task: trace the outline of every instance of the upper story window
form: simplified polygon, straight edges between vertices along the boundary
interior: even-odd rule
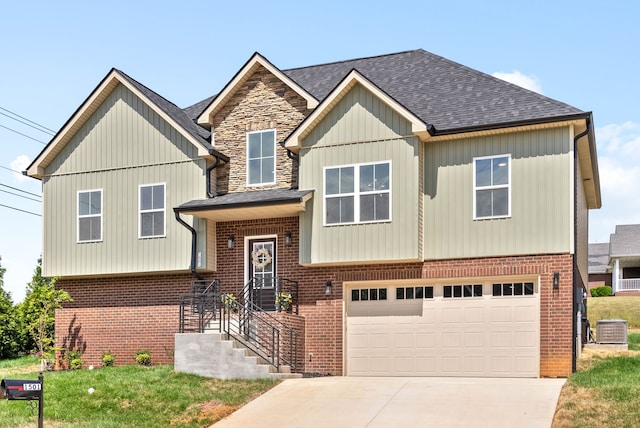
[[[391,217],[391,165],[389,161],[378,163],[350,165],[325,168],[325,225],[389,221]]]
[[[165,236],[165,183],[160,184],[142,185],[139,188],[139,238],[160,237]]]
[[[96,242],[102,240],[102,189],[96,189],[98,190],[78,191],[78,207],[77,238],[77,242]]]
[[[501,155],[497,156],[483,157],[474,158],[474,219],[493,218],[502,218],[511,216],[511,176],[510,171],[511,155]]]
[[[276,139],[275,130],[268,130],[264,131],[252,132],[247,133],[247,184],[250,186],[262,185],[275,183],[275,143]]]

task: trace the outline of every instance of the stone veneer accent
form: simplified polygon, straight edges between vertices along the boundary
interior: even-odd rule
[[[297,186],[297,163],[288,157],[286,150],[279,145],[310,112],[306,107],[306,101],[274,75],[261,66],[257,68],[217,113],[212,120],[216,149],[230,156],[231,160],[226,164],[216,169],[217,175],[217,194],[274,188],[287,188]],[[247,132],[276,128],[276,185],[247,188],[246,183],[246,136]]]

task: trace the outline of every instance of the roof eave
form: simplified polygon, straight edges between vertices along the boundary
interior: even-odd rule
[[[354,69],[350,71],[322,101],[310,115],[302,121],[286,139],[284,143],[285,148],[294,151],[298,151],[301,147],[301,141],[356,84],[364,86],[366,90],[372,93],[404,118],[411,123],[412,133],[416,135],[422,140],[429,138],[431,126],[423,121],[416,115],[377,86],[358,71]]]
[[[249,77],[252,75],[256,67],[262,66],[279,79],[299,95],[306,100],[308,109],[313,109],[318,105],[319,101],[265,58],[256,51],[252,56],[225,86],[214,98],[198,117],[196,123],[202,126],[211,126],[211,118],[227,101],[236,91],[239,86]]]

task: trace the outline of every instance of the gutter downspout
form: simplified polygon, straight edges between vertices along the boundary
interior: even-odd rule
[[[214,164],[206,168],[206,193],[208,198],[213,198],[216,196],[211,190],[211,172],[220,165],[220,157],[214,155],[216,160]]]
[[[177,221],[187,229],[191,232],[192,237],[191,252],[191,264],[190,269],[192,274],[199,279],[202,279],[200,275],[196,270],[196,261],[197,239],[197,233],[195,229],[184,221],[180,216],[180,213],[174,207],[174,214]]]
[[[572,372],[576,372],[577,346],[577,337],[578,321],[577,316],[579,304],[577,297],[577,279],[579,274],[578,269],[577,257],[578,249],[578,216],[577,212],[578,206],[578,173],[578,161],[577,146],[578,140],[589,133],[591,126],[591,122],[590,118],[586,118],[586,130],[575,136],[573,141],[574,181],[574,249],[572,268],[573,272],[572,299],[572,312],[571,317],[573,321],[572,324]],[[582,297],[582,288],[580,294]]]
[[[299,156],[287,148],[285,146],[284,142],[280,142],[282,143],[279,143],[281,147],[285,149],[289,158],[295,162],[298,167],[298,178],[299,176],[299,167],[300,165],[299,160]],[[297,180],[296,181],[296,186],[291,188],[294,189],[298,189]]]

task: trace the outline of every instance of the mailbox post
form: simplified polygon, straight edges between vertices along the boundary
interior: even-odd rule
[[[36,400],[38,401],[38,428],[43,428],[43,375],[41,371],[37,380],[29,380],[3,379],[0,383],[0,398],[5,398],[9,400],[25,400],[29,401]]]

